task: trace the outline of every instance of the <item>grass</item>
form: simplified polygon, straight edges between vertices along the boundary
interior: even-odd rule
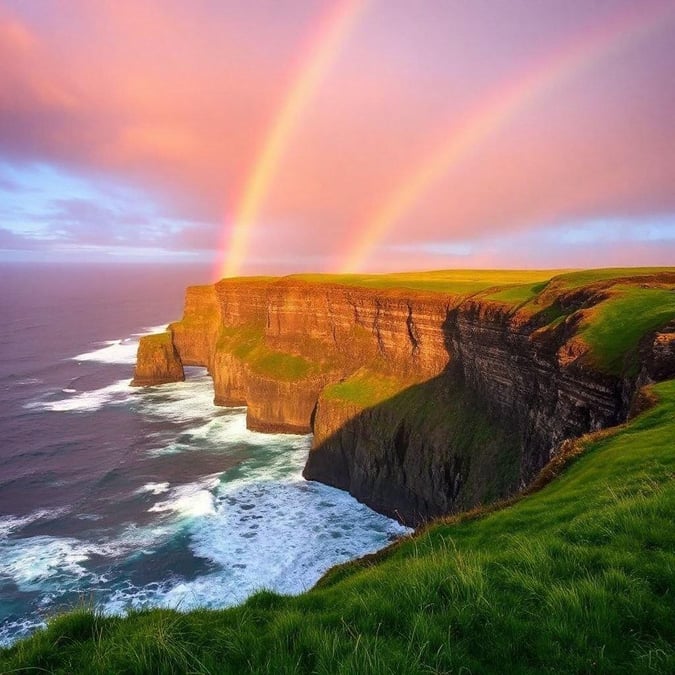
[[[527,302],[535,298],[545,287],[547,282],[545,281],[532,284],[523,284],[507,287],[487,294],[483,296],[486,300],[491,300],[501,302],[512,305],[519,305]]]
[[[322,392],[323,397],[330,400],[339,400],[348,402],[364,408],[374,406],[392,398],[410,383],[397,377],[384,375],[365,368],[362,368],[349,378],[338,383],[326,387]]]
[[[579,288],[592,283],[603,281],[608,281],[613,279],[637,277],[649,276],[660,273],[673,273],[675,268],[671,267],[630,267],[626,268],[606,268],[581,270],[557,275],[555,279],[561,286],[567,289]]]
[[[675,318],[675,290],[662,288],[642,288],[638,286],[620,285],[614,287],[612,296],[596,307],[579,332],[579,336],[590,346],[593,363],[599,369],[616,374],[635,375],[637,366],[637,349],[642,338]]]
[[[321,372],[321,368],[319,364],[315,364],[300,356],[270,350],[255,353],[255,358],[251,360],[251,365],[254,372],[272,377],[289,381],[294,381],[302,379],[314,373]]]
[[[361,674],[478,673],[670,673],[675,669],[675,529],[671,520],[675,504],[675,380],[654,387],[660,403],[612,434],[604,433],[585,442],[585,450],[551,484],[503,509],[437,523],[381,553],[335,568],[312,590],[294,598],[261,592],[237,608],[181,614],[167,610],[133,612],[126,618],[105,618],[83,609],[53,620],[46,629],[0,653],[0,672],[12,672],[23,668],[56,673],[357,673]]]
[[[515,305],[531,300],[545,288],[547,282],[552,281],[562,290],[570,290],[596,282],[647,276],[675,271],[673,267],[609,268],[571,271],[565,270],[447,270],[382,274],[298,274],[283,278],[300,280],[312,283],[328,283],[378,289],[403,289],[468,296],[489,291],[484,297]]]
[[[254,325],[247,325],[235,327],[221,327],[217,344],[217,350],[229,352],[250,367],[251,371],[257,374],[283,381],[297,381],[313,375],[325,372],[330,369],[331,365],[327,359],[309,359],[302,356],[272,349],[264,342],[264,332],[262,327]]]
[[[442,270],[438,271],[396,273],[388,274],[307,274],[293,275],[287,278],[300,280],[312,283],[329,283],[368,288],[389,289],[400,289],[461,295],[469,295],[498,286],[518,284],[537,284],[547,281],[561,271],[521,270]]]

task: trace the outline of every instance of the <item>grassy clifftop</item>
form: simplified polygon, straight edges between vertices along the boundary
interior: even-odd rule
[[[327,284],[414,296],[418,293],[452,296],[454,302],[475,301],[498,307],[523,321],[534,320],[541,324],[541,330],[552,330],[564,323],[570,326],[569,334],[574,335],[590,367],[615,375],[635,375],[637,350],[645,336],[667,324],[675,315],[675,268],[615,268],[565,272],[538,270],[451,270],[369,275],[302,274],[279,278],[263,277],[224,280],[219,283],[227,286],[242,283],[262,288],[281,282],[298,281],[316,286]],[[302,353],[288,353],[267,347],[262,323],[234,328],[220,327],[217,348],[245,362],[255,373],[285,381],[295,381],[336,368],[335,358],[326,354],[325,348],[309,341],[299,346]],[[369,399],[372,393],[369,389],[357,393],[355,384],[344,388],[351,398]],[[175,325],[190,328],[190,322],[204,323],[208,317],[187,316]],[[368,332],[362,326],[354,328]]]
[[[653,387],[658,404],[628,424],[583,441],[573,454],[579,452],[558,478],[544,488],[500,510],[438,523],[381,553],[331,570],[314,589],[298,597],[281,597],[264,591],[233,610],[180,613],[163,610],[135,613],[127,618],[104,618],[88,611],[78,611],[53,620],[48,629],[0,654],[0,671],[34,668],[49,672],[342,673],[539,673],[543,672],[666,673],[675,669],[675,599],[675,533],[672,522],[675,499],[675,380]]]

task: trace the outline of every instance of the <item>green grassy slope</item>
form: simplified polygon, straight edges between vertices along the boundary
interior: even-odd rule
[[[675,317],[675,292],[670,288],[643,288],[638,285],[629,285],[619,284],[612,289],[612,296],[596,308],[595,315],[585,321],[579,334],[589,346],[593,355],[594,365],[603,370],[619,374],[624,371],[631,375],[635,375],[636,359],[628,360],[634,355],[643,336],[659,328]]]
[[[560,270],[447,270],[378,274],[300,274],[284,277],[314,283],[328,283],[367,288],[388,289],[404,289],[470,296],[474,294],[486,292],[488,298],[497,297],[505,301],[519,303],[532,298],[544,288],[549,281],[554,281],[562,289],[569,290],[593,283],[629,277],[640,277],[653,275],[660,272],[675,272],[674,267],[607,268],[571,271]]]
[[[490,288],[514,285],[544,283],[562,271],[522,270],[441,270],[437,271],[376,274],[302,274],[286,277],[314,283],[329,283],[368,288],[387,289],[404,289],[451,294],[470,295]]]
[[[292,599],[261,592],[242,606],[224,611],[202,611],[185,614],[159,610],[132,614],[129,618],[103,618],[84,610],[53,620],[48,629],[0,654],[0,672],[31,668],[36,672],[131,673],[394,673],[663,673],[675,671],[675,530],[672,519],[675,507],[675,381],[653,387],[661,402],[616,432],[606,432],[586,442],[584,451],[551,484],[514,504],[488,514],[437,524],[380,554],[333,569],[313,590]]]

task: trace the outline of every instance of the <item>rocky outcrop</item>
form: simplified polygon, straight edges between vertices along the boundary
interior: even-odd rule
[[[145,336],[140,342],[132,386],[146,386],[181,381],[185,380],[183,365],[173,342],[171,333],[167,332],[160,334]]]
[[[625,420],[637,385],[673,372],[673,339],[668,326],[649,336],[640,353],[641,371],[634,377],[600,371],[588,357],[588,347],[576,334],[591,309],[608,296],[607,284],[561,292],[552,282],[526,310],[482,296],[465,297],[397,289],[382,290],[288,279],[254,279],[224,280],[215,285],[187,289],[184,319],[169,326],[173,350],[162,362],[149,338],[142,338],[135,382],[174,381],[178,374],[175,363],[206,366],[214,379],[215,402],[224,405],[248,405],[248,428],[272,432],[315,433],[304,476],[344,488],[374,508],[412,524],[510,495],[529,481],[556,452],[563,440]],[[384,380],[399,383],[381,392]]]
[[[668,379],[675,377],[675,320],[653,335],[648,335],[642,350],[642,357],[643,369],[642,377],[648,380],[656,381]]]

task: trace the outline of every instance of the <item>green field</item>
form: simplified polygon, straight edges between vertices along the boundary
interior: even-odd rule
[[[503,300],[520,302],[533,297],[543,289],[549,281],[554,281],[559,288],[569,290],[593,283],[628,277],[650,276],[660,272],[675,273],[675,268],[671,267],[652,268],[606,268],[574,271],[568,270],[448,270],[379,274],[301,274],[284,277],[314,283],[327,283],[368,288],[389,289],[401,289],[461,295],[471,295],[485,291],[491,291],[490,297],[504,293]]]
[[[340,275],[324,274],[310,274],[294,275],[285,278],[301,280],[312,283],[328,283],[368,288],[387,289],[400,289],[462,295],[470,295],[484,290],[507,285],[536,284],[546,282],[561,271],[521,270],[442,270],[441,271],[413,272],[365,275],[349,274]]]
[[[163,610],[133,613],[127,618],[103,618],[85,608],[53,620],[47,629],[0,654],[1,672],[116,673],[394,673],[667,673],[675,670],[675,530],[672,519],[675,506],[675,380],[653,387],[660,403],[625,426],[586,443],[582,453],[551,484],[505,508],[438,523],[382,553],[333,569],[313,590],[294,598],[262,592],[232,610],[179,613]]]

